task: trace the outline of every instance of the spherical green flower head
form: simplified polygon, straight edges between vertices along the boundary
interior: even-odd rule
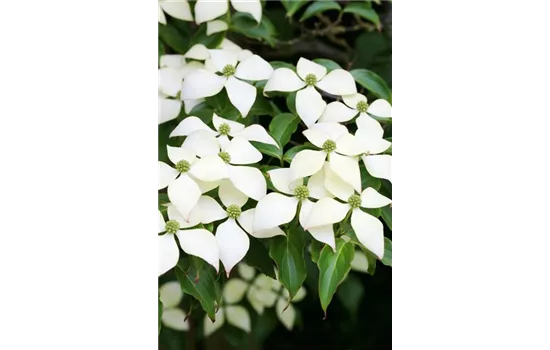
[[[317,79],[315,75],[310,73],[311,74],[307,74],[305,78],[305,81],[308,86],[313,86],[317,83]]]
[[[297,187],[294,189],[294,196],[301,201],[304,200],[306,200],[309,196],[309,190],[306,185],[302,185]]]
[[[227,64],[222,70],[222,75],[226,77],[229,77],[234,75],[236,70],[234,66]]]
[[[188,171],[189,171],[190,167],[190,163],[189,162],[185,160],[180,160],[176,165],[176,170],[180,172],[180,173],[184,173]]]
[[[228,135],[231,131],[231,126],[226,123],[224,123],[220,125],[219,129],[219,133],[222,135]]]
[[[356,108],[359,112],[364,113],[368,112],[367,111],[368,105],[366,101],[359,101],[357,104]]]
[[[335,141],[331,140],[327,140],[323,143],[322,148],[325,152],[330,153],[336,150],[336,145]]]
[[[170,220],[166,222],[165,227],[166,232],[170,234],[175,234],[179,230],[180,226],[178,222],[173,220]]]
[[[348,203],[353,209],[358,208],[361,206],[362,201],[360,196],[355,194],[351,196],[350,196],[348,200]]]
[[[236,205],[229,205],[226,210],[227,214],[230,218],[237,219],[239,218],[242,212],[240,207]]]
[[[222,151],[223,152],[219,152],[218,155],[225,163],[229,163],[231,161],[231,157],[230,157],[229,153]]]

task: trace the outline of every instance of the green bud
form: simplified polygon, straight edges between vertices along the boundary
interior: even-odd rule
[[[229,153],[225,152],[226,151],[222,151],[218,153],[218,155],[225,163],[229,163],[231,161],[231,157],[230,157]]]
[[[310,73],[311,74],[307,74],[305,78],[305,81],[308,86],[313,86],[317,83],[317,79],[315,75]]]
[[[354,209],[360,207],[362,202],[361,198],[359,195],[353,194],[355,195],[350,196],[348,200],[348,204]]]
[[[222,70],[222,72],[223,76],[228,77],[234,75],[236,70],[234,66],[227,64]]]
[[[309,196],[309,190],[306,185],[302,185],[297,187],[294,189],[294,196],[301,201],[302,200],[306,200]]]
[[[175,234],[179,230],[180,226],[178,222],[173,220],[171,220],[166,222],[165,227],[166,232],[170,234]]]
[[[220,134],[223,135],[228,135],[231,131],[231,126],[226,123],[224,123],[220,125],[219,130]]]
[[[330,153],[336,150],[336,144],[334,141],[330,140],[327,140],[323,143],[322,148],[325,152]]]
[[[233,204],[228,206],[226,211],[228,216],[231,218],[236,219],[238,219],[240,216],[242,212],[240,207],[236,205]]]
[[[359,112],[364,113],[368,112],[367,111],[368,105],[366,101],[361,101],[357,103],[356,108]]]
[[[190,163],[189,162],[185,160],[180,160],[176,165],[176,170],[180,172],[180,173],[184,173],[188,171],[189,171],[190,167]]]

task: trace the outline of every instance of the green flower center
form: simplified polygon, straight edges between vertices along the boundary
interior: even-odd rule
[[[323,143],[322,148],[325,152],[330,153],[336,150],[336,143],[332,140],[327,140]]]
[[[353,194],[355,195],[350,196],[348,200],[348,204],[354,209],[360,207],[362,202],[361,198],[359,195]]]
[[[227,64],[222,70],[222,75],[226,77],[230,77],[230,76],[234,75],[236,70],[234,66]]]
[[[306,200],[309,196],[310,193],[308,188],[304,185],[303,185],[296,187],[294,190],[294,196],[301,201],[302,200]]]
[[[221,135],[228,135],[230,133],[231,129],[231,127],[226,123],[224,123],[219,126],[219,131]]]
[[[368,105],[366,101],[359,101],[356,106],[356,108],[359,112],[364,113],[366,113]]]
[[[180,160],[176,165],[176,170],[180,172],[180,173],[184,173],[188,171],[189,171],[190,167],[190,163],[189,162],[185,160]]]
[[[218,155],[225,163],[229,163],[231,161],[231,157],[230,157],[229,153],[222,151],[223,152],[219,152]]]
[[[170,234],[174,234],[179,230],[180,226],[178,222],[173,220],[171,220],[166,222],[165,227],[166,232]]]
[[[315,75],[310,73],[311,74],[307,74],[305,78],[305,81],[308,86],[313,86],[317,83],[317,79]]]
[[[240,207],[236,205],[232,204],[234,205],[229,205],[226,210],[227,214],[230,218],[237,219],[239,218],[242,212]]]

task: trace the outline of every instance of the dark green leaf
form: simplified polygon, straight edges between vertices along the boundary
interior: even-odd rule
[[[211,35],[207,35],[206,32],[207,24],[205,23],[200,25],[191,39],[190,47],[198,43],[205,45],[207,48],[212,49],[216,48],[220,45],[223,40],[225,36],[225,32],[215,33]]]
[[[259,25],[251,15],[241,12],[237,12],[232,17],[230,27],[231,30],[249,37],[265,41],[273,47],[275,44],[276,29],[269,19],[265,14],[262,17],[261,23]]]
[[[280,160],[283,157],[282,150],[272,145],[253,141],[251,141],[251,144],[262,153],[269,156],[276,158]]]
[[[276,263],[279,271],[278,276],[279,280],[288,291],[291,299],[295,296],[299,289],[302,285],[306,277],[306,266],[304,256],[304,249],[305,243],[302,237],[303,232],[296,230],[287,232],[287,236],[283,237],[279,236],[273,238],[270,248],[269,254]]]
[[[391,240],[386,237],[384,239],[385,244],[384,251],[384,255],[382,260],[381,261],[384,265],[392,267],[392,244]]]
[[[335,62],[331,60],[327,59],[319,58],[318,59],[314,59],[313,61],[325,67],[329,72],[335,69],[342,69],[342,67]]]
[[[309,18],[328,10],[341,10],[341,7],[337,2],[333,1],[315,1],[308,7],[300,19],[300,21],[303,21]]]
[[[215,319],[215,312],[221,298],[220,286],[216,280],[216,272],[210,265],[202,263],[199,269],[192,263],[188,266],[176,265],[175,271],[183,292],[192,296],[200,302],[201,306],[208,315],[208,316],[213,322]]]
[[[158,25],[158,33],[163,42],[170,47],[175,51],[181,54],[186,53],[189,47],[189,43],[190,43],[188,38],[181,35],[176,28],[172,27],[170,24],[164,25],[160,23]]]
[[[297,92],[290,92],[287,97],[286,99],[286,103],[287,107],[291,113],[297,115],[296,104],[295,99],[296,101],[296,98]]]
[[[244,259],[247,264],[256,268],[260,270],[264,274],[274,279],[276,279],[273,262],[270,258],[268,250],[262,244],[259,240],[253,237],[249,237],[250,241],[250,246],[248,251]]]
[[[159,297],[158,302],[158,334],[160,334],[161,326],[161,320],[163,312],[163,305],[160,299],[160,295]]]
[[[352,316],[356,317],[361,301],[364,295],[364,289],[363,285],[360,280],[357,276],[353,274],[349,274],[348,276],[340,286],[337,291],[337,296],[340,301]]]
[[[284,113],[278,115],[273,118],[269,126],[269,130],[271,134],[279,143],[283,147],[287,144],[291,137],[294,132],[296,132],[298,126],[301,120],[296,116],[292,114],[288,113]]]
[[[381,26],[380,20],[377,13],[371,8],[370,4],[363,2],[350,2],[346,7],[343,12],[346,13],[352,13],[358,15],[363,18],[374,23],[380,30]]]
[[[365,189],[369,187],[371,187],[376,190],[378,191],[380,189],[381,185],[381,180],[370,175],[366,169],[366,168],[363,163],[362,167],[361,165],[360,167],[361,179],[362,188]]]
[[[213,96],[205,98],[207,104],[213,108],[217,115],[226,119],[235,120],[240,116],[240,112],[232,105],[225,89],[224,88],[221,92]]]
[[[327,246],[324,247],[321,252],[317,264],[319,268],[319,295],[322,307],[326,315],[327,309],[339,284],[345,279],[351,268],[351,262],[354,256],[354,246],[351,242],[347,242],[342,239],[336,239],[336,251],[333,251],[331,247]]]
[[[293,65],[289,63],[281,61],[272,61],[268,63],[270,63],[274,70],[280,68],[287,68],[293,70],[295,73],[296,71],[296,67]]]
[[[388,100],[391,104],[391,91],[384,80],[374,72],[364,69],[355,69],[350,72],[355,79],[357,83],[364,87],[378,97]]]
[[[290,163],[296,154],[302,150],[311,149],[315,150],[316,148],[315,146],[309,143],[305,143],[305,144],[293,147],[286,152],[283,157],[284,161]]]
[[[312,240],[310,247],[310,252],[311,258],[314,263],[317,263],[319,258],[320,253],[324,246],[325,245],[316,240]]]
[[[167,207],[163,205],[166,204],[170,203],[167,193],[158,193],[158,205],[159,211],[166,211],[167,209]]]
[[[294,15],[298,10],[309,2],[308,0],[282,0],[281,2],[286,9],[287,11],[287,16],[290,17]]]
[[[207,104],[203,102],[203,103],[200,104],[196,106],[190,111],[189,116],[195,116],[202,120],[205,124],[210,124],[211,121],[213,116],[214,110],[212,107]]]
[[[255,101],[248,114],[247,117],[259,115],[266,115],[273,116],[275,115],[273,107],[270,102],[271,101],[267,100],[258,90]]]
[[[160,57],[165,54],[165,47],[162,41],[160,39],[158,42],[158,64],[160,67]]]
[[[388,227],[392,230],[392,209],[389,205],[382,208],[381,213],[382,218]]]

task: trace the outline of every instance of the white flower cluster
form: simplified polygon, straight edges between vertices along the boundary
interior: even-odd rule
[[[289,301],[289,294],[278,281],[262,274],[255,276],[255,269],[241,262],[237,267],[240,278],[232,278],[225,283],[222,292],[222,302],[216,313],[216,319],[213,323],[205,314],[204,321],[204,336],[208,336],[213,333],[227,323],[246,332],[251,332],[251,318],[247,309],[239,304],[245,296],[250,304],[258,314],[262,314],[266,309],[274,306],[277,316],[281,322],[288,330],[292,330],[296,319],[296,311],[291,303],[300,302],[306,295],[306,289],[301,287],[293,299]],[[163,312],[161,320],[165,327],[180,331],[187,331],[190,327],[186,320],[187,314],[178,306],[184,296],[178,281],[171,281],[162,285],[159,290],[161,300],[163,304]]]
[[[237,12],[248,13],[260,24],[262,16],[262,6],[260,0],[248,0],[244,1],[240,0],[196,0],[194,9],[196,24],[207,23],[207,35],[210,35],[227,30],[228,26],[227,22],[221,19],[216,19],[227,13],[229,9],[229,1]],[[165,13],[175,18],[185,21],[193,21],[193,14],[188,0],[158,0],[158,23],[167,24]]]
[[[297,215],[297,223],[315,239],[335,249],[335,234],[333,226],[350,218],[357,240],[381,259],[384,253],[383,223],[363,210],[384,207],[392,202],[372,188],[362,188],[360,161],[364,164],[370,175],[391,181],[391,155],[381,154],[392,145],[383,138],[383,129],[375,118],[391,118],[391,106],[386,100],[376,100],[369,106],[365,96],[358,94],[353,76],[344,69],[333,69],[329,73],[325,67],[301,57],[294,71],[288,68],[273,69],[264,59],[225,40],[219,49],[210,50],[201,45],[195,45],[184,55],[168,55],[161,57],[159,73],[159,123],[174,119],[179,115],[182,100],[188,113],[197,104],[225,88],[230,102],[245,119],[255,101],[257,89],[251,82],[267,80],[263,93],[274,91],[296,91],[296,112],[307,128],[303,133],[314,149],[303,149],[295,155],[289,167],[270,170],[266,173],[277,192],[267,193],[266,177],[257,167],[263,156],[249,141],[253,141],[280,147],[263,127],[255,124],[248,126],[213,114],[211,127],[198,117],[190,116],[183,119],[171,133],[169,137],[186,137],[180,147],[166,146],[171,165],[159,161],[159,190],[166,188],[170,203],[167,207],[168,222],[159,211],[159,233],[167,232],[159,237],[159,276],[175,266],[179,257],[179,250],[174,235],[185,253],[202,258],[218,271],[221,260],[227,274],[245,257],[250,245],[248,235],[258,238],[267,238],[286,234],[279,226],[290,223]],[[318,90],[341,99],[327,104]],[[352,134],[343,123],[348,123],[356,117],[356,131]],[[216,223],[215,229],[207,230],[205,225]]]

